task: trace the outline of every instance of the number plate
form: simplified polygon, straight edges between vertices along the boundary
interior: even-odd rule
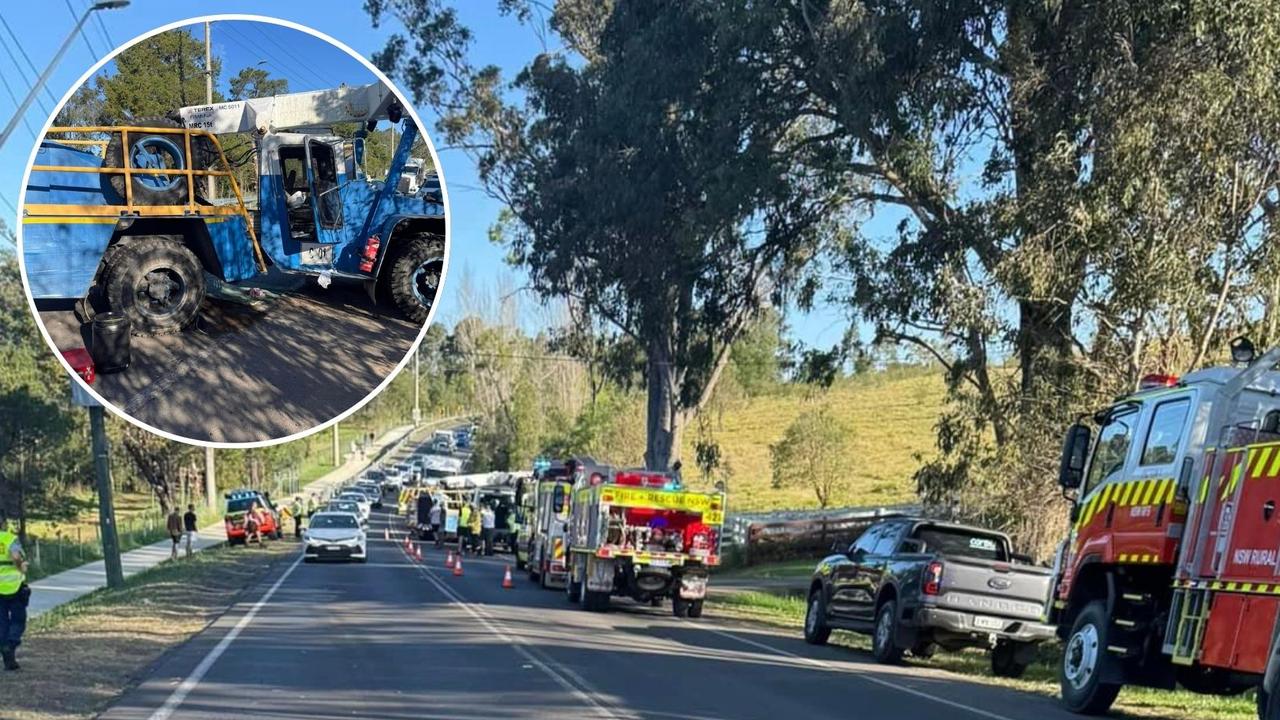
[[[976,616],[973,621],[974,627],[989,630],[1003,630],[1006,621],[996,618],[981,616]]]
[[[668,560],[660,560],[656,559],[650,561],[649,564],[651,567],[668,568],[672,565]]]
[[[326,545],[326,550],[333,551],[339,551],[343,550],[341,546],[333,545],[328,545],[327,547]]]

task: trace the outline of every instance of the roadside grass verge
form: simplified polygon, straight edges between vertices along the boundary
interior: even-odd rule
[[[814,569],[822,558],[802,558],[790,560],[716,570],[714,574],[717,580],[792,579],[807,579],[812,576]]]
[[[127,579],[122,589],[97,591],[33,619],[18,655],[24,669],[0,676],[0,717],[16,720],[68,720],[94,717],[125,690],[137,682],[161,655],[204,629],[246,590],[298,550],[297,544],[276,541],[261,548],[211,548],[188,558],[167,562]]]
[[[1192,718],[1199,720],[1254,720],[1256,716],[1255,700],[1252,691],[1237,697],[1206,696],[1184,691],[1173,692],[1140,688],[1125,688],[1114,706],[1117,714],[1137,717]],[[1056,698],[1058,694],[1057,645],[1047,645],[1042,648],[1039,659],[1029,667],[1023,678],[1015,680],[994,677],[990,673],[989,659],[986,653],[974,650],[954,653],[940,651],[928,660],[909,658],[905,662],[910,665],[954,672],[974,682],[1006,687]],[[758,622],[801,632],[806,606],[804,599],[798,596],[784,596],[752,591],[713,596],[708,601],[712,607],[707,610],[721,616]],[[871,662],[869,637],[837,630],[831,637],[830,644],[869,655],[864,658],[849,658]]]

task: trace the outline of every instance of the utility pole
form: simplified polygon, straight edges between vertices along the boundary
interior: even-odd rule
[[[108,588],[118,589],[124,585],[124,579],[117,536],[110,473],[108,443],[105,430],[104,410],[101,404],[89,407],[95,472],[98,495],[99,517],[102,547]]]
[[[421,422],[420,395],[420,380],[419,369],[420,353],[419,349],[415,349],[413,370],[414,374],[414,403],[412,419],[414,426],[418,426]]]
[[[211,44],[211,21],[206,21],[204,25],[205,59],[206,93],[206,104],[211,105],[213,101],[213,90]],[[216,178],[212,176],[206,178],[207,187],[206,198],[212,200],[216,195]]]
[[[217,504],[217,497],[215,459],[213,447],[205,447],[205,486],[206,506],[211,510],[216,508]]]
[[[0,135],[0,148],[4,145],[35,99],[38,93],[42,89],[92,13],[99,10],[123,8],[130,4],[130,0],[102,0],[92,5],[82,14],[77,23],[62,44],[49,64],[40,75]]]
[[[341,463],[339,441],[339,423],[335,423],[333,426],[332,439],[332,445],[333,463],[334,467],[338,467]]]

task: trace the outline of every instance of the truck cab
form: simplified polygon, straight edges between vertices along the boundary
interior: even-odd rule
[[[1252,347],[1240,353],[1242,367],[1214,367],[1181,376],[1147,376],[1138,389],[1095,414],[1096,438],[1090,426],[1079,422],[1066,433],[1058,482],[1073,498],[1069,532],[1055,559],[1057,580],[1050,617],[1065,645],[1060,677],[1064,702],[1072,710],[1088,713],[1105,711],[1124,684],[1171,689],[1176,683],[1201,692],[1236,692],[1251,686],[1249,674],[1263,671],[1267,650],[1238,652],[1236,632],[1243,618],[1266,625],[1269,644],[1276,606],[1255,604],[1253,616],[1242,610],[1229,621],[1230,640],[1214,637],[1213,606],[1229,606],[1232,600],[1195,593],[1201,583],[1220,582],[1229,568],[1232,547],[1261,531],[1273,533],[1257,546],[1274,548],[1277,528],[1259,529],[1254,522],[1236,522],[1246,504],[1257,504],[1260,518],[1271,496],[1280,497],[1280,483],[1248,482],[1269,478],[1280,439],[1280,372],[1274,371],[1275,357],[1252,363]],[[1277,575],[1275,563],[1260,574],[1235,571],[1242,579],[1267,580]]]

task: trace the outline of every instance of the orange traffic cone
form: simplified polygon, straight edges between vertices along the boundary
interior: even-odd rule
[[[416,559],[420,562],[424,559],[420,545],[415,547],[415,555]]]
[[[461,557],[460,554],[455,560],[453,568],[453,576],[463,576],[463,571]]]
[[[452,551],[448,551],[445,563],[445,568],[449,569],[453,568],[455,563],[454,556]]]
[[[502,588],[507,589],[512,589],[514,585],[512,577],[510,565],[507,564],[502,582]]]

